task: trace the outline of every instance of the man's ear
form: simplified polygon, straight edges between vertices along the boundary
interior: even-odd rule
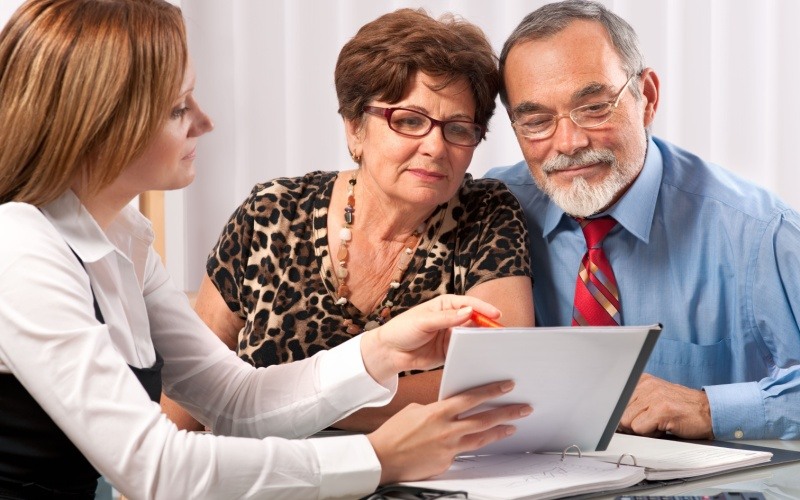
[[[642,73],[640,78],[643,86],[642,91],[643,100],[645,105],[643,119],[643,124],[646,129],[651,125],[655,118],[659,100],[659,79],[654,70],[650,68],[646,68]]]

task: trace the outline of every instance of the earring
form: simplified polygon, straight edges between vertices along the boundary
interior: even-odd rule
[[[361,158],[362,160],[361,156],[357,155],[353,152],[351,150],[350,154],[351,158],[355,163],[360,164]]]

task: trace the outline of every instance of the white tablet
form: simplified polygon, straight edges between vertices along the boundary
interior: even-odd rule
[[[454,328],[446,357],[439,398],[443,399],[473,387],[496,381],[511,379],[517,384],[513,390],[479,409],[513,403],[528,403],[535,409],[531,415],[512,423],[518,428],[514,435],[476,450],[473,454],[492,454],[534,451],[561,451],[574,445],[582,451],[602,451],[607,447],[655,344],[661,329],[659,325],[645,326],[595,327],[473,328]]]

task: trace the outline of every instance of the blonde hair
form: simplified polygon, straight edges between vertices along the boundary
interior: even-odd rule
[[[28,0],[16,12],[0,34],[0,194],[0,202],[19,201],[40,206],[58,197],[81,177],[91,191],[109,185],[132,160],[139,156],[169,115],[169,110],[178,95],[187,63],[186,35],[180,9],[162,0]]]

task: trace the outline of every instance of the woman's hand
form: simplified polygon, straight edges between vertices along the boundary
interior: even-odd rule
[[[474,388],[442,401],[425,405],[412,403],[392,417],[378,429],[368,436],[382,467],[381,484],[422,479],[444,472],[451,466],[455,456],[481,447],[511,435],[517,428],[504,422],[528,416],[533,410],[529,405],[519,404],[509,405],[491,409],[460,419],[459,415],[483,403],[510,391],[514,385],[510,380]]]
[[[361,342],[362,357],[368,373],[376,380],[381,382],[403,371],[412,370],[427,370],[439,366],[443,363],[449,340],[450,328],[468,323],[473,309],[493,319],[500,317],[500,311],[489,304],[473,297],[452,295],[443,295],[416,306],[401,314],[380,327],[364,333]]]

